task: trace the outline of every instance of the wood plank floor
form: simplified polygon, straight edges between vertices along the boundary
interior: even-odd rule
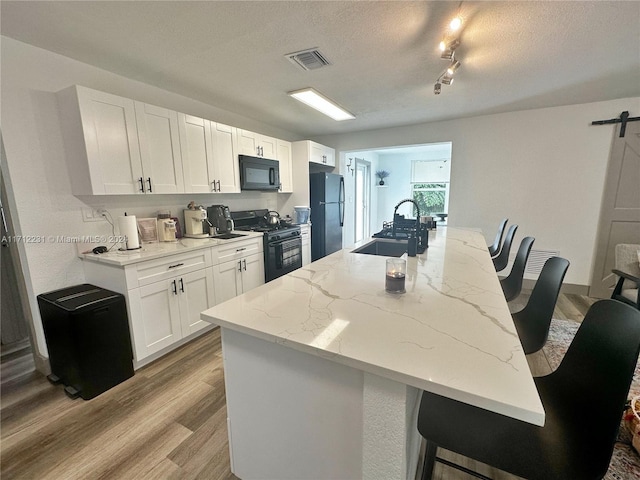
[[[227,437],[225,396],[219,331],[214,330],[136,372],[134,377],[89,401],[68,399],[60,386],[53,386],[37,371],[2,385],[1,398],[1,430],[0,475],[3,480],[86,479],[193,479],[219,480],[237,479],[230,471]],[[580,321],[593,299],[572,295],[560,295],[555,318],[570,318]],[[434,478],[441,480],[468,480],[470,476],[437,464]],[[462,463],[500,480],[512,480],[517,478],[462,459]],[[545,369],[545,358],[536,358],[532,363],[532,370],[540,372]],[[517,300],[524,304],[527,298],[525,293]],[[514,303],[514,311],[522,306]]]

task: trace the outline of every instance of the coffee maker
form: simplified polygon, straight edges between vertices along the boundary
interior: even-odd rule
[[[184,209],[185,225],[185,236],[191,238],[206,238],[210,235],[204,232],[209,230],[207,227],[206,231],[203,223],[207,221],[207,211],[201,207],[197,207],[194,209]]]
[[[220,234],[230,232],[234,230],[234,224],[228,206],[222,205],[213,205],[207,208],[207,215],[208,221]]]

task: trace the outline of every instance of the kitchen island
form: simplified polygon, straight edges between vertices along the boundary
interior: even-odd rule
[[[406,294],[392,295],[384,292],[385,257],[342,250],[202,313],[203,319],[221,326],[227,402],[231,469],[240,479],[412,479],[415,474],[420,439],[416,427],[417,410],[422,389],[538,425],[544,424],[544,412],[482,234],[475,230],[444,228],[431,232],[427,252],[407,259]]]

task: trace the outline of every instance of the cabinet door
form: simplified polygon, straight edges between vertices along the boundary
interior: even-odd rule
[[[281,187],[279,191],[281,193],[293,193],[292,163],[291,142],[287,142],[282,140],[277,140],[277,158],[279,162],[279,168]]]
[[[129,99],[81,87],[76,87],[86,151],[93,194],[128,194],[143,193],[140,182],[143,176],[136,123],[134,101]]]
[[[147,193],[184,193],[183,171],[179,135],[177,112],[135,101],[135,107],[144,179]]]
[[[245,293],[252,289],[265,283],[264,258],[262,253],[247,256],[241,260],[242,274],[242,288],[241,293]]]
[[[214,172],[213,179],[217,183],[218,191],[222,193],[240,193],[239,166],[236,150],[236,135],[234,135],[233,128],[224,124],[211,122],[211,130],[213,149]]]
[[[311,162],[320,164],[328,166],[335,166],[335,151],[333,148],[327,147],[318,143],[309,141],[308,151],[309,155],[309,161]]]
[[[311,253],[310,232],[310,228],[302,226],[301,229],[302,254],[302,265],[305,266],[311,263]]]
[[[211,141],[211,122],[201,118],[179,113],[178,118],[184,177],[185,193],[208,193],[213,191],[213,153]]]
[[[315,163],[322,164],[326,164],[326,162],[323,145],[318,144],[313,142],[309,142],[309,161]]]
[[[245,130],[237,129],[237,133],[238,153],[243,155],[256,156],[260,156],[259,141],[259,135],[253,132]]]
[[[144,358],[182,339],[180,316],[177,294],[177,283],[172,280],[166,280],[128,291],[131,309],[131,322],[136,359],[139,362]]]
[[[259,135],[258,140],[258,144],[260,148],[260,154],[259,156],[270,159],[277,159],[277,139],[270,137]]]
[[[210,325],[210,323],[200,319],[200,313],[205,310],[213,306],[215,301],[213,279],[213,272],[211,267],[177,277],[178,294],[180,309],[180,315],[182,327],[182,336],[185,337],[202,329]]]
[[[217,305],[242,293],[241,274],[242,265],[241,260],[234,260],[219,264],[213,267],[214,279],[215,299]]]
[[[324,154],[325,164],[329,166],[335,166],[335,149],[329,147],[325,147],[324,152]]]

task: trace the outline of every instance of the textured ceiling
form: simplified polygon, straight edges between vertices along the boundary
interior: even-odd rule
[[[0,2],[1,34],[276,126],[306,136],[364,130],[500,112],[640,96],[640,1],[423,2],[313,1],[100,1],[4,1]],[[442,95],[433,95],[433,83],[446,66],[436,47],[458,6],[465,21],[457,54],[462,63],[453,85],[442,87]],[[288,97],[285,92],[312,86],[356,114],[356,119],[337,123]],[[333,65],[320,70],[304,71],[285,59],[285,54],[317,46]]]

